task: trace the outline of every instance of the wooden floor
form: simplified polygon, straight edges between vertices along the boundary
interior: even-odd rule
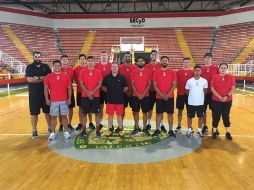
[[[41,136],[35,140],[31,140],[31,128],[28,107],[28,97],[19,97],[15,96],[2,98],[0,100],[0,184],[0,190],[20,189],[46,189],[50,190],[57,189],[90,189],[94,190],[101,189],[129,189],[133,190],[140,189],[151,189],[155,190],[166,189],[189,189],[193,190],[202,189],[227,189],[231,190],[236,189],[254,189],[254,96],[244,95],[240,93],[234,95],[235,100],[231,115],[233,140],[232,142],[225,140],[224,135],[217,141],[211,140],[211,137],[204,138],[201,147],[196,151],[183,157],[171,160],[148,164],[125,165],[97,164],[79,161],[66,158],[57,154],[48,148],[46,135]],[[46,124],[44,118],[40,115],[38,127],[40,133],[47,133]],[[74,124],[78,124],[77,115],[77,110],[75,110]],[[132,119],[130,110],[127,115],[127,119]],[[221,125],[219,129],[222,135],[225,132]],[[30,134],[28,135],[13,135],[11,134]],[[211,123],[210,112],[208,122]],[[187,119],[184,119],[184,125]]]

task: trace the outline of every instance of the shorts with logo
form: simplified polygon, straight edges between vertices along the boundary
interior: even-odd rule
[[[197,117],[199,118],[204,116],[204,106],[202,105],[197,106],[189,105],[187,107],[187,116],[190,118],[194,118],[196,113],[197,113]]]
[[[93,99],[91,100],[87,97],[82,97],[81,101],[83,113],[87,114],[88,113],[92,112],[93,113],[99,113],[100,111],[100,98],[98,97],[93,97]]]
[[[52,116],[67,115],[69,113],[69,109],[67,104],[66,101],[52,101],[50,107],[50,115]]]

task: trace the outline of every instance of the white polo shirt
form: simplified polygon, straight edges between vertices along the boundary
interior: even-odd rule
[[[197,106],[204,105],[204,89],[208,88],[208,84],[207,80],[201,77],[197,80],[193,77],[187,81],[185,88],[189,90],[188,103],[190,105]]]

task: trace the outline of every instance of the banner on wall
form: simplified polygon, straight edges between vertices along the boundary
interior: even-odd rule
[[[135,27],[144,27],[146,20],[145,18],[130,18],[130,19],[129,23],[130,21],[130,26]]]

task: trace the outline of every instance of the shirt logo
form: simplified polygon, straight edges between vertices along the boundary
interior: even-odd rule
[[[164,71],[163,74],[164,78],[166,75],[166,73]]]
[[[223,76],[221,80],[224,81],[225,80]]]
[[[207,68],[207,72],[210,72],[209,68]]]
[[[60,80],[60,78],[61,77],[57,76],[57,80]]]
[[[126,71],[129,72],[129,71],[128,67]]]
[[[89,76],[92,76],[92,72],[90,70]]]
[[[185,72],[185,76],[187,76],[187,72]]]
[[[105,69],[107,68],[103,67],[103,71],[107,70]]]
[[[142,72],[140,72],[140,76],[143,76]]]

